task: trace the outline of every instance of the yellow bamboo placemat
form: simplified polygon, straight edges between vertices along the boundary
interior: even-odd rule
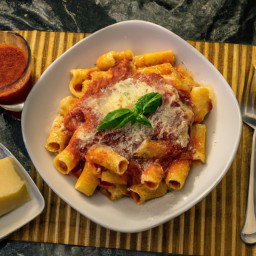
[[[74,210],[57,196],[47,185],[32,166],[32,176],[43,195],[46,202],[46,206],[42,214],[31,222],[11,235],[10,239],[17,240],[59,243],[88,246],[128,249],[133,250],[196,255],[256,255],[256,246],[246,246],[240,239],[240,232],[245,215],[251,146],[252,130],[243,124],[243,131],[238,151],[232,165],[227,174],[220,184],[203,200],[191,209],[180,216],[164,224],[144,232],[128,234],[108,230],[92,222]],[[240,102],[244,86],[248,83],[248,74],[251,64],[256,52],[256,46],[200,42],[193,42],[188,42],[206,56],[222,74],[231,86]],[[17,31],[29,41],[33,56],[33,82],[37,80],[45,69],[60,55],[77,42],[89,35],[82,33],[77,33],[26,31]]]

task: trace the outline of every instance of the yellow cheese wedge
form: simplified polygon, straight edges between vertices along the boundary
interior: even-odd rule
[[[30,199],[30,198],[26,185],[25,181],[19,176],[16,170],[17,167],[14,159],[10,157],[6,157],[6,158],[0,160],[0,216],[1,216],[11,211],[20,206]]]

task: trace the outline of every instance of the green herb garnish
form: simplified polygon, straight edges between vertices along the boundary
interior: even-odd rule
[[[152,92],[145,95],[139,98],[133,109],[129,109],[123,108],[115,110],[116,111],[109,112],[101,122],[97,129],[98,130],[102,130],[114,128],[121,128],[130,122],[133,124],[137,122],[152,128],[152,126],[148,119],[146,118],[145,114],[147,114],[154,113],[157,109],[162,103],[162,98],[160,94]]]

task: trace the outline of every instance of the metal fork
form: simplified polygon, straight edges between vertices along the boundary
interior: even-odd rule
[[[249,185],[247,202],[247,206],[245,218],[244,225],[241,232],[241,238],[244,242],[248,244],[252,244],[256,243],[256,180],[255,182],[256,174],[256,65],[253,65],[253,69],[252,76],[247,88],[243,91],[241,106],[241,112],[243,121],[253,129],[252,149],[250,165]]]

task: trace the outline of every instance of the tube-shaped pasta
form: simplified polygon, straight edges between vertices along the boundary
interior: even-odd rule
[[[181,91],[190,93],[192,85],[183,79],[182,80],[181,76],[175,71],[170,74],[164,75],[163,76],[166,81],[167,81],[177,89]]]
[[[110,51],[98,57],[95,67],[84,69],[74,69],[70,71],[72,78],[69,85],[70,90],[74,97],[69,96],[61,100],[58,115],[54,121],[45,146],[47,150],[58,153],[54,160],[54,165],[57,170],[64,174],[72,173],[77,179],[75,189],[88,196],[94,195],[95,190],[99,190],[112,200],[116,200],[125,196],[132,198],[137,204],[141,204],[148,200],[165,195],[170,189],[179,190],[183,188],[193,162],[205,162],[205,153],[206,127],[202,122],[207,114],[211,109],[214,96],[209,88],[203,87],[194,80],[192,75],[182,66],[175,63],[174,53],[170,50],[147,53],[136,56],[129,50],[119,52]],[[131,122],[124,129],[102,130],[98,131],[97,126],[101,118],[117,108],[130,108],[135,114],[131,116],[122,116]],[[137,120],[136,114],[148,114],[146,110],[153,106],[155,99],[143,98],[135,104],[136,93],[144,95],[152,91],[161,94],[162,100],[161,108],[154,113],[150,113],[149,118],[152,122],[154,129],[150,129],[140,124],[132,126]],[[118,121],[119,115],[113,116]],[[138,92],[130,93],[138,88]]]
[[[126,50],[126,51],[117,52],[113,51],[108,52],[102,55],[97,59],[96,63],[97,67],[101,70],[107,70],[112,67],[116,65],[120,60],[126,58],[130,60],[132,60],[133,56],[133,54],[130,50]]]
[[[206,125],[204,124],[194,124],[191,129],[191,145],[193,146],[192,159],[195,161],[201,161],[203,164],[205,161],[205,154],[206,156],[205,150],[206,132]]]
[[[49,134],[47,140],[45,147],[49,152],[60,152],[65,148],[68,141],[70,137],[65,131],[63,121],[64,120],[63,116],[59,115],[54,119],[54,120]]]
[[[69,88],[71,93],[75,96],[79,98],[81,98],[87,89],[90,83],[90,75],[90,73],[98,69],[96,67],[85,69],[74,69],[70,70],[70,72],[72,76],[72,78],[69,84]],[[89,82],[85,82],[85,81],[89,81]]]
[[[86,162],[84,166],[84,168],[75,185],[75,188],[79,191],[88,196],[89,196],[93,195],[96,189],[99,184],[99,180],[97,176],[94,175],[94,170],[92,170],[97,168],[92,164],[94,163]]]
[[[145,169],[141,176],[141,183],[146,185],[149,189],[156,190],[161,182],[164,175],[164,172],[162,166],[156,163],[152,163],[146,170]]]
[[[112,184],[123,184],[123,185],[127,184],[127,180],[124,175],[119,175],[113,172],[109,171],[103,171],[101,174],[101,182],[106,182]]]
[[[141,204],[148,200],[163,196],[164,195],[167,193],[167,185],[163,182],[161,182],[156,190],[149,189],[146,185],[142,184],[140,184],[132,185],[128,190],[131,194],[131,196],[137,204]]]
[[[74,96],[68,96],[64,98],[60,101],[60,103],[59,114],[63,116],[64,117],[66,116],[69,111],[73,108],[78,101],[78,99],[73,97]]]
[[[126,51],[114,52],[113,55],[117,62],[118,61],[119,61],[125,58],[131,60],[133,59],[133,52],[130,50],[124,50]]]
[[[206,115],[212,108],[212,102],[210,98],[210,93],[208,88],[204,87],[193,87],[191,91],[191,101],[193,106],[193,110],[195,114],[195,118],[194,121],[195,123],[199,123],[204,120],[204,119]]]
[[[163,51],[148,53],[140,55],[135,56],[134,58],[135,64],[137,68],[142,67],[144,67],[156,65],[164,63],[169,63],[174,64],[175,60],[175,58],[174,53],[170,50],[166,50],[168,51]]]
[[[84,153],[79,150],[82,146],[83,145],[85,140],[86,140],[86,136],[91,136],[87,134],[89,134],[92,132],[93,128],[91,122],[83,122],[75,131],[70,140],[66,148],[55,157],[54,162],[55,168],[61,172],[65,174],[68,174],[80,161],[84,155],[85,151]]]
[[[113,74],[109,71],[96,71],[91,73],[91,78],[92,80],[105,79],[107,80],[112,78],[113,76]]]
[[[66,131],[64,125],[64,118],[66,115],[73,107],[77,102],[77,99],[71,96],[67,96],[60,101],[60,107],[58,111],[58,114],[54,120],[49,134],[47,140],[45,147],[48,151],[53,152],[60,152],[65,148],[70,137]]]
[[[152,66],[139,68],[137,69],[140,73],[145,74],[152,74],[167,75],[172,73],[173,72],[173,68],[171,64],[169,63],[162,63],[164,64],[160,64]]]
[[[78,153],[73,151],[71,146],[70,143],[67,147],[54,158],[54,165],[57,170],[64,174],[69,174],[77,165],[81,159],[80,155]]]
[[[137,149],[135,153],[136,156],[141,157],[146,159],[155,158],[159,158],[164,156],[167,150],[167,145],[160,141],[156,141],[147,139],[145,139],[140,145]]]
[[[200,84],[199,84],[194,80],[192,75],[184,66],[180,65],[176,65],[176,68],[175,68],[178,73],[179,73],[183,80],[184,81],[191,85],[192,86],[200,86]]]
[[[165,179],[166,183],[168,187],[175,190],[179,190],[183,188],[184,185],[190,170],[191,162],[190,160],[182,159],[178,159],[173,162],[167,171],[167,175]]]
[[[99,190],[111,200],[117,200],[124,197],[125,196],[127,196],[127,187],[124,185],[117,184],[115,185],[109,186],[105,188],[101,188],[101,190]]]
[[[117,174],[121,175],[125,172],[127,168],[129,163],[128,160],[117,153],[110,147],[103,145],[96,144],[89,148],[86,155],[86,159],[106,168],[111,171]]]

